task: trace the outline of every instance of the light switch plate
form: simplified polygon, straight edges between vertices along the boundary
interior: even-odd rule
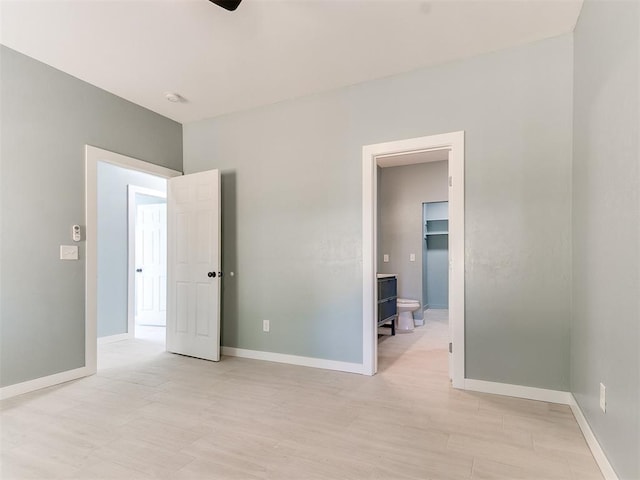
[[[78,260],[78,246],[60,245],[60,260]]]
[[[383,262],[389,262],[389,256],[388,254],[384,254],[383,257]]]
[[[414,253],[411,253],[410,256],[410,261],[413,262],[416,260],[416,257]]]

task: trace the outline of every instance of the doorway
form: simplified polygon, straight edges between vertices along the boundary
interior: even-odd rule
[[[448,150],[449,210],[449,319],[450,357],[449,370],[454,388],[464,388],[464,131],[363,146],[363,373],[371,375],[377,373],[377,323],[376,274],[378,270],[378,209],[377,200],[378,178],[378,166],[385,158],[403,156]]]
[[[100,263],[98,252],[99,244],[108,245],[108,242],[99,242],[98,172],[101,165],[115,166],[128,172],[149,174],[162,179],[167,183],[167,288],[166,351],[209,360],[220,360],[220,297],[222,276],[221,265],[221,218],[220,171],[211,170],[184,175],[180,172],[86,145],[85,150],[86,176],[85,180],[86,196],[86,235],[85,371],[88,376],[97,372],[98,300]],[[127,310],[125,306],[125,314],[118,313],[114,316],[128,321]],[[123,282],[126,296],[127,282]],[[124,268],[128,265],[125,257]]]
[[[99,301],[98,286],[98,273],[104,275],[105,265],[99,265],[98,244],[99,225],[98,194],[98,171],[101,165],[117,166],[130,172],[140,172],[162,178],[165,183],[167,179],[182,176],[180,172],[87,145],[85,149],[86,176],[85,180],[86,196],[86,272],[85,288],[86,292],[85,317],[85,364],[89,374],[95,373],[97,368],[98,308]],[[115,318],[123,318],[126,327],[122,329],[126,337],[134,331],[128,327],[129,319],[133,317],[128,299],[128,281],[123,280],[121,285],[124,289],[124,313],[116,312]],[[124,264],[124,269],[132,273],[125,253]],[[122,214],[126,232],[127,218],[126,207]],[[118,278],[127,279],[128,275],[123,271]],[[128,200],[125,192],[124,201],[125,206]],[[125,236],[125,250],[128,244]]]
[[[422,209],[422,244],[423,248],[422,263],[422,303],[425,308],[436,310],[448,310],[448,277],[449,273],[448,242],[448,201],[423,202]]]
[[[156,190],[135,185],[128,185],[128,327],[131,337],[164,344],[166,337],[167,275],[167,217],[166,184],[165,180],[163,190]]]

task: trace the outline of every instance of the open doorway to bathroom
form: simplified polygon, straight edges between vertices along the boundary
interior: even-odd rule
[[[394,275],[397,283],[397,297],[396,336],[388,335],[389,329],[379,328],[378,359],[378,371],[384,371],[402,360],[402,356],[412,349],[433,351],[423,368],[437,367],[438,362],[447,366],[448,332],[448,149],[407,153],[387,156],[377,159],[378,179],[377,202],[378,214],[377,237],[377,276]]]
[[[378,311],[378,274],[394,275],[397,279],[397,295],[406,302],[397,302],[400,311],[399,330],[414,331],[383,340],[382,354],[398,358],[403,348],[423,348],[436,351],[446,378],[451,378],[454,387],[464,388],[464,131],[363,146],[363,371],[372,375],[379,369]],[[424,271],[423,260],[429,261],[427,249],[438,250],[440,260],[444,251],[436,247],[445,243],[444,259],[438,268],[449,273],[445,276],[447,303],[429,303],[429,294],[423,290],[423,278],[429,278],[429,271]],[[425,204],[446,204],[447,217],[440,215],[427,225],[425,217]],[[428,180],[420,173],[421,169],[431,169],[433,184],[429,189]],[[428,242],[427,236],[440,236],[440,241]],[[380,365],[383,369],[390,364],[385,357]],[[391,345],[398,346],[392,353]]]

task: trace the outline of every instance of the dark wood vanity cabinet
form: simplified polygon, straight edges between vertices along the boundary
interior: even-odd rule
[[[396,276],[377,278],[377,326],[387,326],[391,328],[391,334],[395,336],[395,321],[397,314],[397,280]]]

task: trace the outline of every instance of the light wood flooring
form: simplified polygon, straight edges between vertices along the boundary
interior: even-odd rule
[[[126,341],[100,346],[99,374],[1,402],[1,479],[277,479],[371,479],[528,479],[533,480],[556,479],[589,480],[602,478],[568,406],[453,390],[447,378],[446,315],[437,315],[413,332],[380,339],[379,375],[371,377],[230,357],[215,363],[164,353],[162,344],[152,340]]]

